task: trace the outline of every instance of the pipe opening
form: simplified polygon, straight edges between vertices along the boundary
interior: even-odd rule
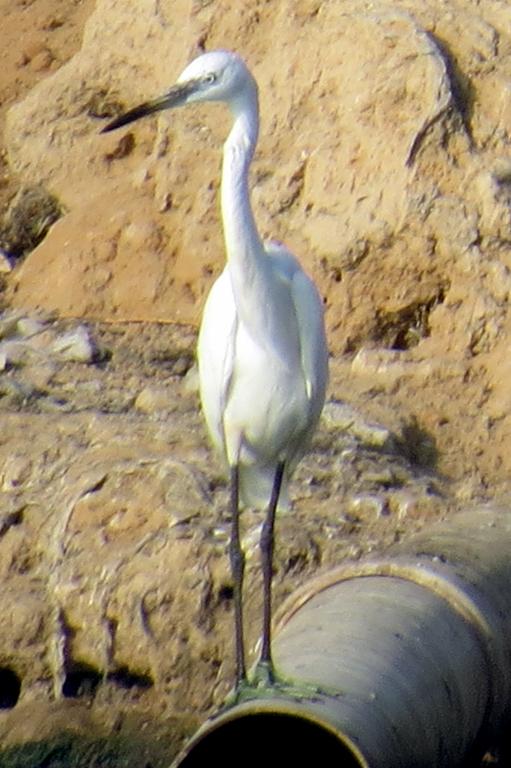
[[[266,768],[281,768],[286,765],[291,765],[295,768],[308,768],[316,764],[337,766],[335,768],[360,768],[361,764],[347,745],[343,744],[334,734],[317,724],[292,715],[269,713],[256,713],[229,721],[206,733],[202,739],[194,745],[179,763],[179,768],[208,768],[216,764],[226,768],[243,765],[257,765]]]

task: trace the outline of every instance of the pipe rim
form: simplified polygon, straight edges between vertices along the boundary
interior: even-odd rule
[[[383,559],[341,565],[315,577],[290,595],[275,612],[274,621],[274,630],[277,635],[295,614],[308,602],[322,592],[344,581],[360,578],[377,576],[399,578],[426,588],[445,600],[470,623],[475,625],[485,638],[491,637],[491,630],[485,618],[474,603],[470,596],[464,593],[458,584],[443,574],[428,569],[429,560],[425,559],[421,563],[418,556],[412,563],[408,558],[395,558],[391,559]]]
[[[294,718],[305,721],[334,737],[353,758],[360,768],[370,768],[369,764],[357,744],[346,734],[340,731],[328,717],[323,717],[308,704],[286,698],[273,697],[269,699],[256,697],[233,705],[227,709],[223,709],[209,717],[187,743],[171,764],[170,768],[178,768],[199,744],[221,728],[238,720],[255,717],[266,714]]]

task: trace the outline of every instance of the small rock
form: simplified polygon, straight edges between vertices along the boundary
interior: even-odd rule
[[[91,363],[95,358],[97,351],[96,346],[92,339],[88,330],[85,326],[81,325],[57,338],[52,345],[52,352],[65,361],[74,362]]]
[[[364,481],[372,486],[386,488],[390,488],[402,485],[406,478],[401,476],[397,470],[395,471],[389,467],[383,467],[379,468],[375,467],[375,470],[364,472]]]
[[[4,361],[3,369],[8,366],[21,366],[30,362],[33,357],[33,350],[31,350],[29,346],[21,341],[13,340],[5,341],[0,344],[0,356]]]
[[[140,391],[136,399],[134,405],[136,409],[144,413],[149,414],[168,411],[174,406],[168,390],[162,387],[153,387],[149,386]]]
[[[35,54],[30,61],[31,68],[36,72],[42,72],[50,68],[55,58],[52,52],[49,48],[46,48]]]
[[[395,443],[394,438],[391,432],[383,426],[368,422],[361,421],[354,424],[351,430],[352,434],[360,440],[363,444],[367,446],[389,450],[393,450]]]
[[[38,364],[29,364],[24,367],[22,375],[23,379],[32,389],[39,390],[45,390],[53,376],[55,375],[57,369],[55,364],[50,361],[45,361]]]
[[[362,415],[356,409],[349,405],[340,401],[330,401],[324,406],[322,418],[327,427],[343,431],[348,432],[365,445],[376,448],[391,450],[394,445],[394,438],[390,430],[380,425],[365,421]]]
[[[353,424],[358,417],[358,414],[353,407],[340,401],[329,401],[324,406],[322,414],[322,419],[327,427],[346,431],[351,428]]]
[[[402,520],[408,517],[408,515],[417,507],[417,495],[408,489],[402,489],[391,494],[389,500],[389,505],[392,512],[397,516],[398,520]]]
[[[16,489],[26,481],[30,475],[32,468],[32,464],[30,460],[24,457],[17,455],[8,457],[4,464],[2,479],[2,489],[5,491],[11,491]]]
[[[248,530],[242,538],[242,545],[245,555],[247,561],[251,561],[253,557],[258,557],[259,555],[260,540],[261,536],[262,523],[259,523]]]
[[[368,377],[379,382],[383,382],[389,385],[393,385],[402,378],[408,375],[413,375],[415,369],[413,364],[405,360],[402,352],[398,351],[383,349],[375,349],[362,347],[357,353],[353,359],[351,366],[352,373],[356,376]]]
[[[39,333],[45,328],[45,324],[39,320],[35,318],[27,317],[22,317],[17,321],[16,326],[16,332],[20,335],[24,337],[29,337]]]
[[[48,31],[52,31],[60,28],[65,25],[66,20],[66,16],[53,15],[49,15],[41,25],[41,29]]]
[[[216,526],[212,528],[211,533],[212,538],[216,541],[225,543],[229,541],[230,537],[229,531],[223,526]]]
[[[31,348],[45,353],[46,358],[51,356],[51,351],[57,337],[55,330],[51,328],[46,328],[38,332],[36,332],[32,335],[28,335],[24,340],[26,344],[30,345]]]
[[[350,498],[347,503],[347,508],[349,513],[354,514],[363,518],[369,516],[377,518],[388,514],[387,500],[380,495],[367,493],[362,493]]]
[[[16,334],[17,324],[20,318],[18,314],[10,314],[5,314],[0,317],[0,338],[3,339],[8,338]]]
[[[394,490],[389,496],[388,502],[390,512],[397,517],[398,520],[404,520],[408,518],[416,519],[422,516],[426,517],[430,517],[437,512],[442,503],[442,499],[439,495],[425,492],[418,492],[416,489],[406,488]]]
[[[493,165],[489,173],[490,176],[499,184],[511,184],[511,160],[507,157],[498,157],[493,161]]]
[[[199,382],[198,367],[195,363],[193,366],[189,368],[183,378],[183,382],[184,390],[188,393],[195,393],[199,391]]]
[[[0,273],[6,274],[11,272],[13,267],[8,257],[7,253],[6,253],[0,249]]]
[[[5,400],[9,406],[17,406],[22,405],[35,393],[28,383],[11,380],[6,377],[0,377],[0,398]]]

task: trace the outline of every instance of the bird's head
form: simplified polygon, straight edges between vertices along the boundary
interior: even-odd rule
[[[108,132],[154,112],[194,103],[210,101],[223,101],[228,103],[234,111],[239,101],[256,92],[255,81],[241,57],[232,51],[217,50],[205,53],[193,60],[184,70],[179,77],[176,84],[165,94],[153,100],[144,103],[119,116],[106,125],[101,132]]]

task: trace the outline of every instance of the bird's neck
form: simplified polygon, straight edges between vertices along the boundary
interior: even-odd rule
[[[242,99],[230,106],[234,116],[234,123],[224,147],[221,198],[224,233],[228,263],[235,274],[239,268],[245,275],[251,263],[264,253],[263,247],[257,230],[250,203],[249,182],[249,170],[258,137],[259,121],[257,90],[254,82],[253,90],[248,88]]]
[[[289,349],[299,349],[294,326],[290,327],[282,318],[292,315],[293,309],[290,303],[289,290],[276,278],[272,261],[267,255],[257,229],[251,208],[248,179],[250,166],[257,140],[259,123],[258,114],[257,89],[254,81],[253,88],[245,91],[241,100],[231,106],[234,117],[234,123],[224,147],[221,202],[228,269],[238,318],[255,341],[268,349],[272,349],[285,360],[290,358]]]

